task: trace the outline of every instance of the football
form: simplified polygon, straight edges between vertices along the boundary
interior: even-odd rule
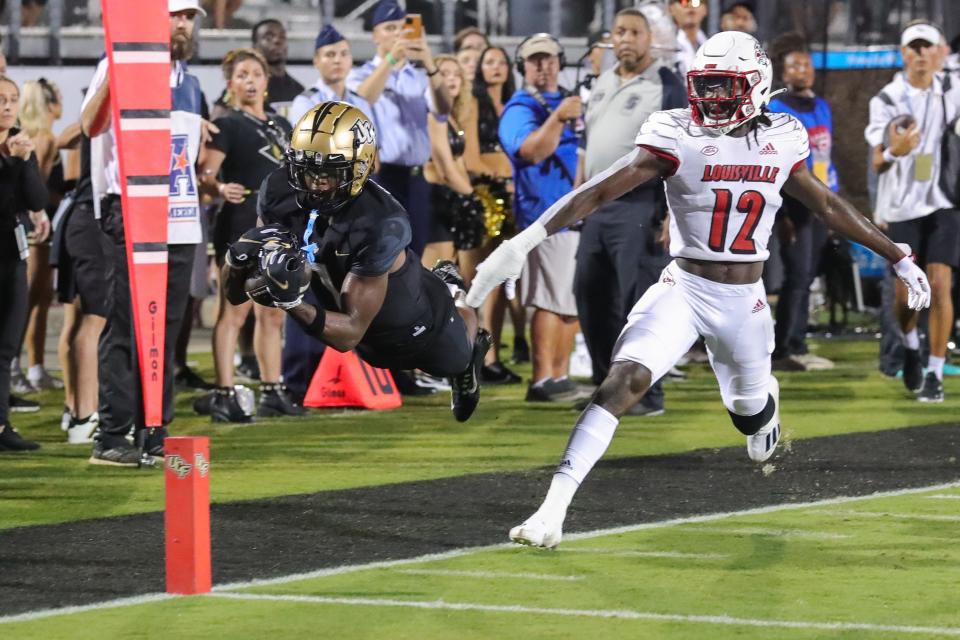
[[[912,115],[906,114],[900,114],[890,120],[884,133],[884,145],[885,147],[889,146],[890,133],[893,128],[896,128],[897,133],[903,133],[916,124],[916,120]]]

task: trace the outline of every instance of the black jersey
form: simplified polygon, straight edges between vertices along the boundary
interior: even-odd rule
[[[421,266],[419,259],[409,248],[412,234],[408,216],[402,205],[378,184],[369,180],[360,195],[330,217],[320,216],[315,219],[313,232],[304,239],[311,210],[299,207],[295,192],[288,183],[286,170],[279,170],[270,174],[261,186],[258,204],[259,216],[264,223],[276,223],[291,229],[301,240],[304,246],[315,243],[315,263],[324,266],[335,290],[338,294],[348,274],[376,276],[387,274],[401,252],[406,254],[406,261],[402,268],[390,274],[384,303],[361,342],[361,354],[375,366],[393,366],[393,362],[425,348],[443,325],[449,322],[453,308],[452,299],[440,280]],[[329,308],[339,308],[319,277],[314,277],[313,284],[319,299]]]
[[[216,217],[214,232],[214,244],[219,254],[245,231],[256,225],[257,190],[267,175],[282,165],[284,151],[289,142],[292,129],[288,122],[280,116],[273,116],[263,121],[241,110],[231,110],[228,114],[216,120],[215,125],[221,130],[212,137],[211,145],[225,155],[221,168],[220,181],[226,183],[240,183],[252,192],[242,203],[236,204],[225,202]]]

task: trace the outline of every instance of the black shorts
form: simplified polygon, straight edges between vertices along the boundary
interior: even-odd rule
[[[900,222],[890,222],[887,233],[892,241],[909,244],[922,266],[932,263],[943,263],[955,268],[960,267],[960,209],[941,209],[921,218]]]
[[[356,348],[364,360],[374,366],[391,369],[418,369],[438,377],[450,377],[463,372],[469,366],[474,345],[468,340],[464,322],[454,305],[454,301],[446,285],[439,278],[420,267],[422,291],[425,301],[423,317],[411,327],[399,327],[384,331],[368,333]]]
[[[79,296],[82,313],[107,317],[109,313],[109,302],[107,276],[108,260],[103,250],[105,237],[94,217],[93,203],[77,203],[67,219],[63,241],[63,251],[60,257],[58,276],[58,288],[59,298],[65,302],[72,302],[75,297]]]
[[[218,265],[222,263],[226,250],[245,232],[257,226],[256,195],[253,195],[240,204],[225,203],[216,214],[214,219],[212,240]]]

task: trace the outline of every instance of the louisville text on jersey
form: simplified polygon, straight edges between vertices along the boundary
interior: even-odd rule
[[[775,183],[780,167],[765,165],[708,165],[704,167],[702,181],[707,182],[746,182]]]

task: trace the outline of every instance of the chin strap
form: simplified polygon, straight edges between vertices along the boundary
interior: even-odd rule
[[[765,104],[768,104],[770,100],[771,100],[778,95],[785,93],[789,90],[785,88],[780,89],[773,92],[769,95]]]
[[[313,233],[316,221],[319,216],[318,209],[313,209],[309,215],[308,222],[303,237],[303,241],[304,245],[301,250],[305,253],[308,263],[313,265],[316,261],[316,252],[319,246],[314,242],[310,242],[310,238]]]

